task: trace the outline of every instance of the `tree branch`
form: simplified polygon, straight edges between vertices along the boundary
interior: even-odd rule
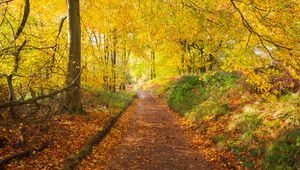
[[[293,50],[293,48],[288,47],[281,45],[277,43],[272,40],[271,39],[270,37],[262,35],[253,29],[253,28],[250,24],[246,19],[242,12],[241,11],[234,2],[234,0],[230,0],[230,1],[233,6],[238,12],[242,20],[243,25],[251,32],[258,36],[258,38],[259,38],[262,45],[268,53],[272,59],[279,61],[272,56],[270,51],[266,47],[264,43],[262,42],[265,41],[273,45],[278,48],[282,48],[288,50]]]
[[[57,90],[46,95],[37,97],[22,101],[14,101],[2,104],[0,104],[0,109],[5,108],[17,106],[21,106],[23,105],[38,102],[36,101],[41,100],[46,98],[50,98],[56,96],[56,95],[65,91],[74,86],[78,86],[76,82],[82,72],[82,69],[75,79],[71,84],[59,90]]]
[[[5,158],[1,160],[0,161],[0,169],[4,168],[3,166],[11,161],[15,159],[19,159],[24,158],[24,157],[29,156],[36,152],[40,152],[46,148],[50,145],[50,142],[48,141],[46,142],[41,146],[35,149],[27,150],[14,154]]]
[[[25,0],[25,4],[23,17],[20,25],[19,26],[15,35],[15,40],[19,37],[23,30],[26,24],[30,11],[30,4],[29,0]]]
[[[0,5],[6,3],[12,2],[14,0],[3,0],[5,1],[1,1],[0,4]]]

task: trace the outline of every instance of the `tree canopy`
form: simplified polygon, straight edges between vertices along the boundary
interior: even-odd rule
[[[265,96],[276,95],[286,88],[295,90],[299,85],[299,47],[299,19],[300,13],[299,2],[295,0],[284,1],[272,0],[265,1],[257,0],[244,0],[240,1],[232,0],[210,1],[188,0],[159,0],[143,1],[127,0],[121,1],[117,0],[111,1],[103,0],[97,1],[88,0],[80,2],[81,43],[82,81],[82,86],[96,86],[111,90],[121,87],[133,80],[154,78],[154,75],[159,77],[164,76],[191,74],[206,76],[220,70],[237,73],[244,77],[247,82],[252,85]],[[68,44],[66,19],[67,13],[67,4],[60,0],[48,1],[10,0],[1,0],[0,35],[0,58],[1,92],[5,92],[8,85],[14,92],[13,98],[17,99],[28,98],[29,94],[39,96],[64,86],[67,69]]]

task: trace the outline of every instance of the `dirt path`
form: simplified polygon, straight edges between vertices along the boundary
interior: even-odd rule
[[[197,152],[197,148],[189,141],[187,139],[179,125],[174,114],[167,111],[167,109],[153,96],[144,92],[138,92],[138,99],[129,107],[135,107],[132,109],[128,108],[132,111],[129,121],[129,125],[127,131],[122,136],[119,143],[115,145],[109,155],[103,155],[110,157],[107,162],[105,162],[101,165],[98,164],[97,169],[141,169],[145,170],[162,169],[198,169],[196,170],[205,169],[211,169],[206,160]]]
[[[173,114],[165,110],[163,106],[152,96],[141,91],[138,95],[139,99],[136,103],[136,110],[131,120],[131,125],[128,132],[124,136],[121,143],[116,147],[112,153],[112,158],[109,164],[109,169],[123,169],[127,167],[131,169],[186,169],[210,169],[207,164],[195,150],[192,144],[187,141],[178,123]]]

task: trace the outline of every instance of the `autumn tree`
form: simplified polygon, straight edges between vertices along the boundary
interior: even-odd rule
[[[0,23],[0,27],[4,27],[1,38],[3,41],[3,43],[1,43],[0,56],[4,61],[6,57],[13,57],[13,62],[11,69],[7,72],[9,73],[0,75],[0,77],[6,77],[7,81],[8,91],[8,101],[11,102],[15,99],[15,91],[13,83],[13,78],[18,74],[21,57],[21,53],[25,46],[28,40],[24,39],[20,40],[19,42],[22,32],[23,34],[24,27],[26,26],[30,11],[30,2],[29,0],[25,0],[24,3],[24,11],[23,13],[21,22],[19,23],[17,28],[14,28],[14,24],[12,20],[14,20],[12,16],[8,16],[9,14],[9,2],[11,1],[7,1],[1,2],[1,5],[3,5],[3,17]],[[12,106],[11,108],[10,106],[9,110],[13,117],[15,117],[16,116]]]

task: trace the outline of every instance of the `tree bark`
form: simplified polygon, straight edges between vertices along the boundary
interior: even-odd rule
[[[22,33],[25,26],[27,22],[28,16],[29,18],[30,8],[30,2],[29,0],[25,0],[24,14],[23,15],[21,23],[19,26],[14,38],[15,40],[16,41],[20,35]]]
[[[66,95],[65,102],[68,112],[83,113],[83,106],[82,108],[80,89],[81,80],[80,76],[81,72],[81,38],[80,15],[80,9],[79,0],[67,0],[68,8],[68,27],[69,25],[68,35],[69,53],[68,58],[67,69],[66,82],[66,86],[68,86],[74,82],[75,80],[75,86],[73,86],[69,89],[66,91]]]
[[[8,91],[8,102],[12,102],[14,99],[14,91],[12,79],[13,77],[12,75],[8,75],[7,77]],[[15,113],[13,107],[9,107],[9,111],[12,117],[15,118]]]

